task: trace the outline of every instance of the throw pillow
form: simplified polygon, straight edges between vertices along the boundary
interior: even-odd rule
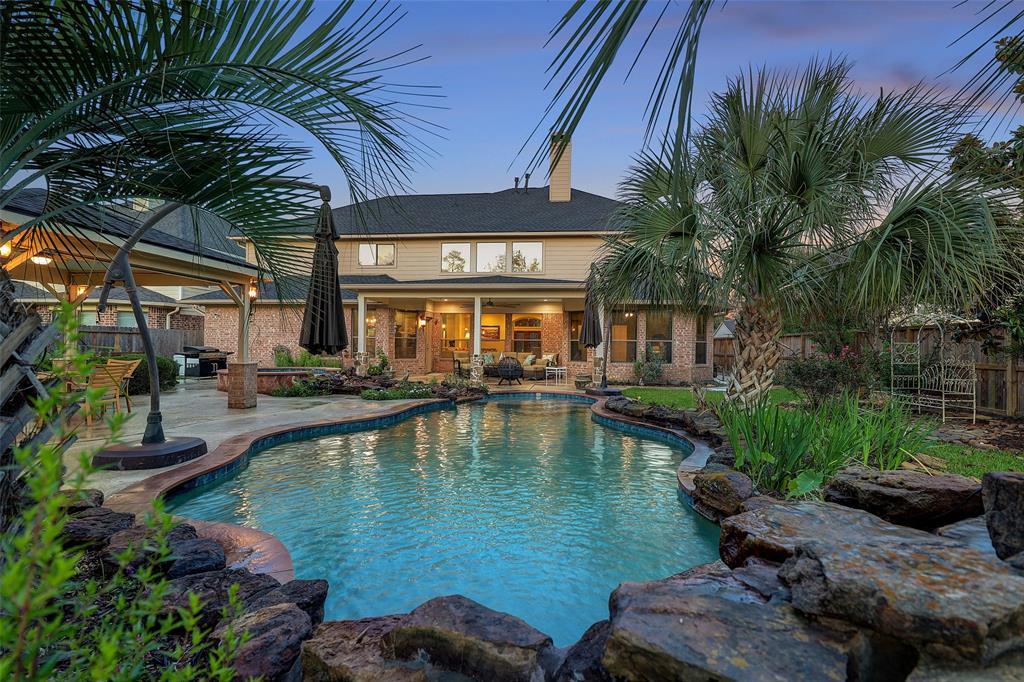
[[[494,357],[492,353],[485,353],[482,355],[483,363],[487,365],[495,363]]]
[[[526,365],[532,365],[536,359],[536,355],[534,354],[530,354],[524,359],[523,364]]]

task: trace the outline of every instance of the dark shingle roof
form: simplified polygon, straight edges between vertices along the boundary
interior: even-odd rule
[[[142,237],[142,242],[175,250],[190,256],[199,255],[203,257],[232,264],[254,267],[244,260],[244,254],[233,255],[205,245],[199,246],[193,241],[161,231],[158,227],[165,225],[165,221],[175,229],[179,229],[187,217],[188,226],[192,226],[190,215],[186,208],[170,214]],[[81,207],[68,212],[58,221],[122,238],[128,237],[136,229],[140,220],[129,215],[96,207]],[[47,194],[45,189],[37,188],[26,188],[13,197],[4,208],[11,211],[31,216],[38,216],[43,212]],[[174,218],[175,214],[185,213],[185,218]]]
[[[608,230],[612,214],[621,204],[617,200],[573,189],[570,202],[549,202],[547,187],[537,187],[525,192],[511,189],[490,193],[407,195],[372,200],[334,209],[333,215],[338,235],[504,232],[526,233],[535,232],[583,232]]]
[[[56,303],[57,299],[49,292],[43,289],[22,281],[14,281],[15,297],[18,301]],[[144,287],[138,287],[137,291],[140,302],[144,305],[159,305],[176,306],[178,302],[173,298]],[[112,287],[107,300],[117,302],[129,302],[128,295],[122,287]],[[85,300],[89,302],[99,302],[100,288],[96,287]]]
[[[296,275],[279,278],[279,282],[260,282],[259,301],[271,303],[279,301],[305,301],[307,296],[309,281],[309,277]],[[214,303],[223,302],[228,304],[231,300],[225,292],[220,289],[181,299],[183,303],[195,304]],[[358,297],[354,291],[342,288],[342,298],[346,300],[354,300]],[[338,277],[340,283],[342,278]]]

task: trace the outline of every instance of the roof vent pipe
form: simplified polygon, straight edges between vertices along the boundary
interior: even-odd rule
[[[517,175],[514,179],[515,185],[515,193],[519,193],[519,185],[520,179]]]
[[[524,176],[524,193],[528,193],[528,185],[530,177],[530,173],[526,173]]]

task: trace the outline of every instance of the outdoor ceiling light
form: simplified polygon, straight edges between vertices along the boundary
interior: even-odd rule
[[[12,247],[10,243],[5,243],[0,246],[0,256],[5,258],[10,256],[12,252]]]
[[[51,257],[42,255],[38,255],[30,257],[31,262],[38,265],[44,266],[49,264],[53,262],[53,259]]]

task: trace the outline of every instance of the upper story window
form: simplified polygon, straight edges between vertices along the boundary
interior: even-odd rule
[[[471,247],[470,243],[442,243],[441,248],[441,271],[445,272],[460,273],[469,272],[470,268],[470,259]]]
[[[541,272],[543,269],[543,242],[512,242],[512,272]]]
[[[506,246],[506,242],[477,242],[476,272],[507,272],[507,267]]]
[[[395,266],[395,244],[391,243],[360,243],[358,249],[358,261],[360,266]]]

